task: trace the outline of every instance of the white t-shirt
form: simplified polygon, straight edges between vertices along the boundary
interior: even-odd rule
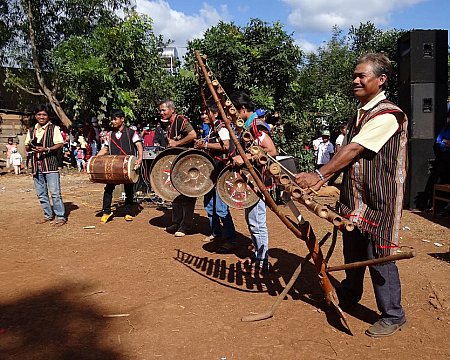
[[[137,131],[134,131],[133,137],[132,138],[132,142],[135,143],[141,141],[141,139]],[[121,131],[117,131],[113,136],[117,139],[115,140],[120,140],[121,137],[123,133]],[[107,137],[103,145],[109,147],[109,143],[110,141],[109,137]]]
[[[13,165],[20,165],[22,161],[22,156],[18,153],[16,152],[11,154],[10,160]]]
[[[228,129],[224,127],[223,127],[219,130],[218,134],[221,140],[224,141],[230,140],[230,135]]]
[[[322,137],[320,137],[312,141],[314,151],[317,152],[319,144],[322,143]]]
[[[345,135],[341,134],[336,138],[335,144],[336,146],[340,145],[338,146],[342,146],[344,140],[344,136]]]
[[[334,152],[334,147],[331,142],[327,141],[329,142],[321,142],[318,146],[317,163],[318,165],[322,165],[326,164],[331,160],[331,156]]]

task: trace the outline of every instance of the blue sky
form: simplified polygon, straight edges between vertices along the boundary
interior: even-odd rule
[[[270,23],[276,21],[280,21],[288,33],[292,33],[295,40],[304,51],[313,51],[324,41],[329,40],[332,28],[335,24],[346,33],[352,25],[357,27],[362,22],[372,21],[379,29],[448,29],[450,22],[450,0],[287,0],[248,0],[244,1],[230,0],[206,0],[202,1],[194,0],[135,0],[138,12],[148,14],[154,21],[154,31],[158,34],[162,34],[165,38],[174,40],[181,53],[186,45],[186,41],[201,36],[206,29],[217,24],[221,20],[234,23],[241,26],[245,26],[251,18],[258,18]]]

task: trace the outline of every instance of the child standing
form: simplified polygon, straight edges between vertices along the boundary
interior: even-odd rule
[[[10,158],[12,153],[12,149],[16,149],[16,145],[13,142],[13,138],[8,138],[8,142],[6,146],[6,168],[9,170],[12,164]]]
[[[20,175],[21,170],[22,158],[22,157],[18,151],[17,148],[12,148],[11,153],[10,159],[10,163],[13,165],[14,171],[16,175]]]
[[[74,154],[77,164],[78,172],[82,172],[81,171],[86,169],[85,157],[83,149],[82,150],[80,144],[77,144],[76,147],[75,151],[74,149]]]

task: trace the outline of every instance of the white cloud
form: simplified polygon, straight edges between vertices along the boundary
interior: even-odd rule
[[[314,53],[317,51],[318,47],[318,45],[303,39],[300,39],[295,41],[296,45],[300,47],[301,50],[305,53]]]
[[[395,9],[416,4],[427,0],[366,0],[362,1],[358,0],[336,0],[332,1],[328,0],[281,0],[293,9],[288,17],[288,23],[294,27],[297,31],[302,33],[309,32],[329,32],[335,24],[342,30],[346,30],[352,25],[356,26],[363,22],[372,21],[375,25],[380,26],[389,24],[391,12]]]
[[[184,48],[189,40],[202,37],[204,32],[210,27],[215,25],[221,20],[228,22],[230,17],[228,9],[226,5],[222,5],[219,10],[204,2],[196,14],[190,15],[172,9],[167,1],[161,0],[157,1],[137,0],[136,3],[138,12],[150,16],[154,22],[154,33],[163,35],[165,40],[173,40],[176,47],[180,48]],[[185,52],[181,49],[181,53]]]

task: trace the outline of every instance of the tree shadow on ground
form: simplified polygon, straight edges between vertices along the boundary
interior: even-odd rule
[[[2,359],[36,359],[49,360],[58,359],[97,360],[101,359],[116,360],[124,359],[124,356],[108,345],[107,322],[102,316],[100,310],[86,300],[86,295],[81,294],[81,289],[76,289],[73,284],[66,284],[61,286],[44,290],[16,300],[10,303],[0,303],[0,351]]]

